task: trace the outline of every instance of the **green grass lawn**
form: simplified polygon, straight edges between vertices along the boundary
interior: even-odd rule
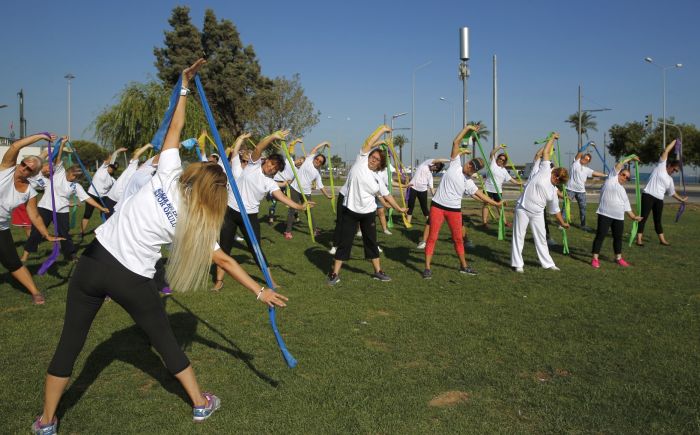
[[[327,251],[333,225],[329,202],[321,199],[314,215],[323,233],[312,246],[304,220],[296,226],[293,241],[282,238],[282,206],[275,227],[264,225],[262,245],[282,292],[290,298],[288,309],[278,312],[278,325],[299,366],[288,370],[270,331],[265,307],[228,277],[222,292],[201,291],[178,294],[164,299],[174,331],[191,360],[203,389],[215,392],[222,400],[222,409],[200,426],[191,422],[191,407],[177,381],[171,377],[127,314],[114,302],[106,303],[97,316],[59,411],[62,433],[606,433],[700,433],[700,262],[700,211],[688,210],[679,224],[672,223],[676,206],[666,208],[665,225],[670,247],[659,246],[650,227],[646,246],[622,249],[632,267],[624,270],[612,263],[611,239],[603,245],[601,270],[593,270],[588,263],[593,234],[569,230],[570,256],[561,256],[561,246],[552,253],[561,273],[540,269],[531,240],[525,246],[525,275],[509,270],[510,242],[497,242],[495,230],[470,229],[476,249],[467,254],[479,276],[462,276],[445,226],[434,257],[433,280],[422,281],[423,254],[414,248],[423,227],[421,215],[410,231],[396,225],[391,236],[377,235],[383,250],[382,267],[394,280],[387,284],[371,279],[371,265],[363,259],[359,240],[336,288],[327,287],[324,281],[332,260]],[[60,262],[46,276],[35,279],[47,298],[47,304],[37,308],[2,269],[0,292],[0,380],[4,398],[0,403],[0,433],[26,433],[34,417],[41,411],[44,375],[61,331],[71,265]],[[233,255],[262,283],[262,277],[249,255],[238,246]],[[465,209],[478,223],[476,203],[468,201]],[[35,257],[27,264],[34,273],[44,259]],[[45,258],[51,247],[45,243],[39,250]],[[589,205],[591,224],[595,224],[594,205]],[[554,239],[561,241],[561,233],[552,225]]]

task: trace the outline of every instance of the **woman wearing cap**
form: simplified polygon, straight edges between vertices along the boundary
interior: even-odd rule
[[[17,160],[20,150],[25,147],[41,140],[53,141],[56,137],[47,133],[28,136],[12,143],[0,162],[0,264],[31,293],[33,304],[42,304],[46,301],[36,286],[29,271],[21,262],[15,247],[10,228],[12,210],[21,204],[27,203],[27,212],[32,224],[36,226],[41,235],[48,240],[56,241],[61,239],[50,236],[37,210],[37,193],[30,185],[28,178],[38,174],[42,166],[42,160],[36,156],[26,156],[17,165]]]
[[[283,170],[285,166],[285,159],[279,154],[272,153],[265,159],[261,158],[263,152],[274,140],[282,140],[288,135],[290,131],[280,131],[266,137],[258,143],[241,175],[235,180],[247,215],[255,237],[259,241],[261,240],[260,225],[258,217],[260,203],[267,194],[272,195],[275,199],[296,210],[304,210],[307,205],[311,207],[314,203],[299,204],[284,195],[273,178],[278,172]],[[249,235],[244,223],[239,205],[231,191],[228,196],[228,205],[219,237],[222,252],[229,254],[233,246],[234,237],[238,228],[242,231],[244,239],[253,258],[258,266],[262,267],[255,252]],[[219,290],[223,287],[224,269],[217,267],[215,284],[213,290]],[[263,257],[266,263],[268,262],[263,253]]]
[[[371,261],[374,271],[373,278],[384,282],[392,280],[381,268],[378,246],[376,239],[376,205],[375,198],[377,194],[381,195],[391,207],[404,214],[407,209],[401,208],[387,189],[386,185],[377,178],[376,173],[386,167],[387,162],[385,153],[374,147],[383,135],[392,131],[384,124],[365,141],[361,150],[348,174],[347,189],[342,208],[339,206],[341,217],[336,225],[340,225],[340,237],[332,270],[328,275],[327,283],[332,286],[340,281],[339,273],[343,263],[349,260],[354,237],[359,223],[361,229],[365,258]]]
[[[164,307],[153,282],[154,267],[163,245],[173,243],[167,273],[170,284],[176,290],[184,291],[206,286],[211,261],[221,266],[267,306],[284,306],[286,297],[258,285],[232,258],[221,252],[216,243],[226,207],[226,176],[217,164],[194,162],[183,171],[179,154],[180,134],[184,125],[187,85],[205,60],[200,59],[182,73],[182,89],[163,144],[156,174],[139,192],[124,200],[114,216],[96,230],[96,238],[82,255],[69,284],[63,330],[46,378],[43,413],[35,421],[31,429],[36,433],[55,433],[58,422],[55,414],[61,397],[68,384],[74,363],[84,344],[91,325],[107,294],[123,307],[146,333],[152,345],[161,356],[167,368],[182,385],[193,404],[193,421],[204,421],[220,406],[220,400],[214,394],[201,392],[190,363],[173,334]]]
[[[639,161],[639,157],[635,157],[626,158],[616,164],[613,170],[608,176],[601,190],[599,206],[597,210],[598,220],[596,236],[593,243],[591,266],[596,269],[600,268],[599,254],[604,240],[608,232],[612,227],[613,241],[613,248],[615,256],[615,262],[622,267],[630,266],[622,257],[622,240],[624,229],[624,215],[626,214],[635,221],[641,221],[641,217],[635,215],[632,211],[626,191],[623,184],[630,179],[630,170],[625,168],[625,164],[633,159]]]
[[[559,208],[557,187],[565,184],[568,180],[568,171],[564,168],[552,168],[550,158],[554,145],[554,141],[560,136],[555,132],[544,147],[542,160],[539,165],[537,172],[527,184],[517,201],[515,206],[511,254],[511,265],[516,272],[522,273],[524,264],[522,253],[526,232],[529,224],[532,232],[536,250],[540,263],[544,269],[559,270],[550,256],[546,239],[544,209],[548,206],[550,214],[554,214],[560,225],[565,228],[569,228],[569,224],[564,221]]]
[[[501,201],[503,193],[502,187],[504,182],[509,181],[514,184],[521,185],[521,182],[513,178],[505,167],[508,159],[505,153],[497,154],[500,150],[505,149],[505,145],[502,144],[493,150],[490,155],[490,169],[493,179],[487,176],[484,185],[484,189],[488,196],[495,201]],[[489,215],[488,206],[485,202],[482,207],[482,221],[484,226],[488,226],[488,221]],[[504,214],[504,221],[506,226],[511,226],[507,221]],[[500,208],[498,208],[496,213],[500,213]]]
[[[423,274],[424,279],[432,278],[431,264],[438,235],[443,224],[446,220],[451,232],[454,248],[460,263],[459,273],[477,275],[476,271],[468,265],[465,254],[462,229],[462,197],[466,194],[483,202],[498,206],[502,205],[502,201],[495,201],[480,191],[471,179],[472,175],[484,167],[483,159],[473,159],[462,166],[460,158],[461,154],[469,153],[468,149],[460,149],[462,138],[471,131],[478,131],[479,126],[467,125],[458,133],[453,142],[450,163],[446,172],[443,176],[436,192],[432,199],[430,213],[430,226],[425,248],[425,268]]]
[[[645,187],[641,195],[642,207],[641,215],[643,219],[639,222],[636,244],[643,247],[643,234],[646,222],[650,213],[653,213],[654,225],[659,241],[663,245],[670,245],[667,241],[664,235],[662,223],[662,217],[664,202],[664,196],[668,195],[683,203],[687,201],[688,197],[681,197],[675,190],[672,175],[680,170],[680,162],[676,160],[669,160],[669,154],[676,144],[676,140],[674,140],[663,151],[656,166],[653,170]]]
[[[105,160],[92,177],[92,182],[87,192],[96,202],[104,202],[104,199],[116,180],[112,176],[119,165],[116,161],[118,154],[127,150],[127,148],[118,148],[111,156],[109,160]],[[84,236],[94,209],[93,205],[86,204],[83,218],[81,222],[81,240]]]
[[[56,210],[56,220],[57,226],[56,231],[61,238],[61,250],[65,261],[71,261],[76,259],[75,254],[76,250],[70,234],[70,208],[71,200],[74,196],[81,202],[86,202],[104,213],[108,213],[109,209],[104,207],[88,195],[78,181],[83,174],[79,166],[75,165],[66,171],[61,160],[62,151],[66,141],[61,143],[56,159],[53,176],[48,182],[45,192],[38,204],[38,212],[46,228],[53,220],[53,210]],[[24,252],[21,259],[23,263],[28,260],[30,253],[35,253],[42,240],[42,230],[33,226],[29,237],[24,246]]]

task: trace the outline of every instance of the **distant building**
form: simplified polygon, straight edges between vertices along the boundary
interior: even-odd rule
[[[26,156],[33,155],[39,155],[46,148],[45,141],[43,145],[36,144],[28,146],[20,150],[19,156],[18,160]],[[0,137],[0,160],[2,159],[12,143],[16,140],[5,137]]]

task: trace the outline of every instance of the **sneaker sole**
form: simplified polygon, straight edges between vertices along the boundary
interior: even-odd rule
[[[203,422],[204,421],[211,417],[214,413],[216,411],[220,408],[221,404],[221,402],[219,398],[218,402],[209,415],[205,417],[193,417],[193,421],[197,423]]]
[[[383,282],[389,282],[391,281],[390,277],[389,279],[382,279],[377,277],[373,277],[374,280],[377,280]]]

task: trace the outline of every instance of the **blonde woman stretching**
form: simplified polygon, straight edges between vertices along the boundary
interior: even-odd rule
[[[65,320],[59,343],[49,367],[46,379],[43,414],[31,426],[34,433],[55,433],[57,424],[55,413],[61,397],[68,383],[75,361],[83,346],[92,322],[107,295],[127,311],[148,336],[151,343],[161,356],[168,370],[179,380],[192,402],[194,422],[206,420],[220,405],[220,400],[212,394],[201,391],[190,363],[175,338],[153,280],[156,262],[160,257],[161,245],[173,243],[166,274],[171,287],[180,291],[205,287],[211,261],[224,269],[268,306],[285,306],[286,297],[258,285],[233,259],[221,252],[216,242],[226,208],[226,176],[218,164],[205,162],[192,163],[183,172],[179,154],[180,134],[184,124],[188,84],[205,61],[201,59],[183,71],[181,93],[160,154],[158,168],[152,179],[131,197],[124,199],[114,216],[96,230],[96,239],[84,252],[69,283]]]

